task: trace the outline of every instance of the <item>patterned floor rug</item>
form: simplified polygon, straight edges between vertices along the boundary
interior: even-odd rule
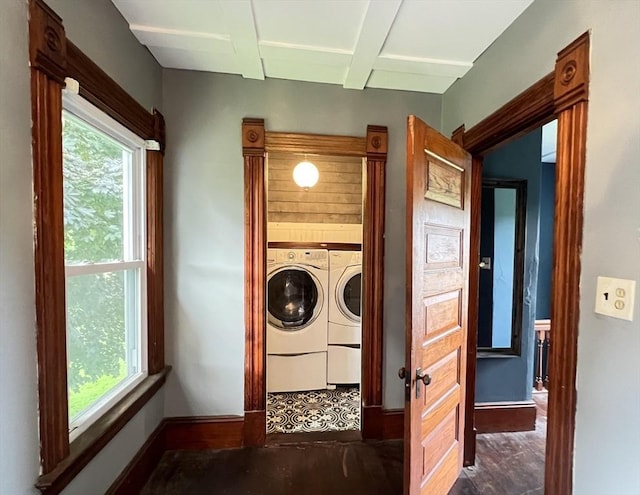
[[[360,430],[360,394],[358,386],[333,390],[322,390],[302,392],[274,393],[267,393],[267,433],[287,433]]]

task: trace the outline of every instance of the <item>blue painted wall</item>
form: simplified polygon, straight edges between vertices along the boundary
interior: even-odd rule
[[[551,281],[553,261],[553,240],[555,189],[555,163],[541,163],[540,204],[539,247],[539,259],[536,312],[536,319],[546,319],[550,318],[551,310]]]
[[[538,249],[541,167],[540,161],[541,143],[541,128],[485,156],[483,171],[484,177],[523,179],[527,180],[527,212],[525,240],[525,260],[523,317],[521,355],[512,357],[479,357],[477,365],[476,402],[513,401],[531,399],[533,376],[534,343],[533,328],[536,310],[536,295],[538,280]]]

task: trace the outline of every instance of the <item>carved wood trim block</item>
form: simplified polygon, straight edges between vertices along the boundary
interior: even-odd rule
[[[386,161],[386,157],[388,152],[388,134],[387,127],[381,126],[370,125],[367,126],[366,149],[367,158],[376,159],[381,159]]]
[[[582,101],[588,101],[589,65],[589,59],[590,41],[589,32],[586,32],[559,53],[557,59],[555,68],[554,89],[554,101],[556,114]]]
[[[45,73],[49,77],[63,86],[66,75],[67,62],[66,57],[66,37],[61,18],[41,0],[31,0],[29,4],[29,50],[31,67]]]
[[[265,136],[264,119],[244,118],[242,125],[242,136],[243,156],[263,156],[265,151]]]

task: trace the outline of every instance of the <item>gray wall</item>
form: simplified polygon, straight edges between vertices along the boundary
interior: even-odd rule
[[[69,0],[44,0],[63,20],[66,36],[143,106],[149,110],[153,107],[161,109],[161,68],[145,47],[139,43],[129,29],[128,24],[110,0],[93,0],[89,1]]]
[[[483,165],[483,177],[495,178],[523,179],[527,181],[527,193],[523,298],[521,352],[520,356],[501,357],[479,357],[477,364],[476,391],[476,402],[511,401],[530,400],[532,391],[534,346],[533,330],[535,315],[538,272],[538,236],[540,193],[540,167],[541,127],[527,135],[492,152],[485,157]],[[494,298],[493,305],[499,305],[503,302]]]
[[[367,124],[387,125],[390,135],[386,205],[385,309],[384,405],[392,408],[403,407],[402,384],[395,372],[404,362],[405,135],[407,115],[416,113],[436,127],[440,121],[440,96],[380,90],[352,91],[335,86],[279,80],[254,81],[228,75],[166,70],[163,83],[165,116],[167,121],[168,149],[165,174],[166,248],[165,283],[167,356],[174,369],[167,386],[166,415],[243,414],[244,338],[243,273],[243,167],[240,126],[243,116],[264,117],[268,130],[353,135],[364,136]]]
[[[37,393],[32,214],[31,124],[27,29],[27,2],[19,0],[3,1],[0,19],[0,68],[2,80],[0,88],[0,395],[3,399],[0,411],[0,493],[15,495],[38,493],[34,487],[39,471],[39,447],[37,417]],[[146,106],[159,105],[161,93],[160,69],[152,58],[128,32],[126,23],[108,0],[87,2],[52,0],[50,4],[63,18],[70,38]],[[75,479],[63,493],[71,494],[103,493],[162,419],[164,398],[161,392],[141,410],[135,417]]]
[[[0,19],[0,183],[0,395],[3,399],[0,409],[0,494],[15,494],[35,493],[33,486],[39,468],[37,422],[37,391],[32,217],[30,85],[28,66],[27,14],[25,2],[14,0],[3,3]]]
[[[640,494],[640,448],[640,423],[637,418],[640,407],[640,304],[636,295],[634,323],[596,315],[593,311],[596,277],[602,275],[640,280],[639,230],[640,222],[640,169],[638,165],[640,117],[640,101],[637,94],[640,83],[640,66],[637,62],[637,48],[640,44],[640,5],[636,0],[594,1],[568,1],[536,0],[494,44],[481,56],[468,74],[444,94],[443,119],[445,135],[464,122],[468,128],[552,70],[557,52],[589,28],[592,33],[590,97],[587,141],[581,289],[577,381],[577,417],[575,448],[574,493],[578,495]]]
[[[551,310],[551,287],[553,263],[554,215],[555,191],[555,163],[541,163],[540,205],[539,248],[539,262],[536,309],[536,319],[546,319],[550,318]]]

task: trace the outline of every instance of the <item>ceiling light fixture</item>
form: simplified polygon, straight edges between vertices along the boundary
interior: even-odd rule
[[[307,190],[312,187],[318,182],[319,176],[319,172],[317,168],[314,164],[307,160],[306,155],[304,160],[297,164],[293,171],[293,179],[297,185]]]

